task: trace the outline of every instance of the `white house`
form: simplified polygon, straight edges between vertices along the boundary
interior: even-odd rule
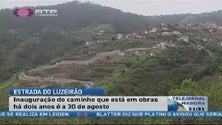
[[[182,34],[178,31],[173,31],[172,34],[176,35],[180,35]]]
[[[150,55],[151,57],[155,55],[155,54],[151,52]]]
[[[127,35],[125,37],[126,39],[130,39],[128,38],[131,36]]]
[[[98,40],[95,42],[100,43],[104,42],[102,41],[104,40]]]
[[[99,30],[99,33],[104,33],[104,30]]]
[[[163,32],[164,31],[168,31],[168,28],[166,27],[162,27]]]
[[[189,42],[189,37],[187,36],[181,36],[178,40],[180,41]]]
[[[165,49],[167,47],[168,43],[166,42],[160,42],[160,47],[161,49]]]
[[[154,33],[156,32],[158,28],[157,27],[153,27],[149,32]]]
[[[202,40],[203,42],[207,42],[209,40],[207,38],[203,38]]]
[[[162,32],[162,35],[170,35],[172,33],[168,32]]]
[[[86,41],[85,46],[88,46],[92,44],[92,42],[87,42]]]
[[[117,34],[117,39],[119,39],[119,40],[123,38],[123,34]]]
[[[104,31],[105,30],[99,30],[98,34],[97,32],[96,35],[100,36],[103,35]]]

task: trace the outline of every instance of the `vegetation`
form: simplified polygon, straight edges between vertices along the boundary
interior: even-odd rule
[[[222,108],[222,97],[221,93],[222,83],[222,48],[220,45],[222,32],[218,32],[213,34],[206,33],[205,29],[191,30],[178,24],[182,23],[208,22],[209,21],[218,22],[222,21],[221,11],[194,15],[188,14],[148,17],[125,13],[118,10],[89,3],[70,2],[69,3],[53,6],[60,14],[56,17],[51,17],[41,18],[37,17],[21,18],[13,16],[10,9],[6,9],[0,10],[0,73],[0,109],[4,110],[8,110],[8,88],[13,87],[85,87],[79,83],[61,84],[57,84],[50,82],[42,83],[19,81],[17,77],[19,72],[27,71],[33,68],[55,63],[62,60],[86,60],[94,57],[101,52],[116,50],[125,50],[129,48],[152,47],[161,41],[170,41],[176,44],[182,44],[178,47],[168,47],[162,51],[155,52],[153,56],[149,54],[131,54],[119,57],[106,56],[95,63],[88,65],[74,65],[41,70],[34,75],[43,76],[57,75],[60,73],[66,73],[67,77],[80,80],[89,80],[95,82],[95,87],[104,87],[106,91],[105,95],[116,95],[120,96],[125,95],[144,95],[148,96],[177,95],[201,95],[208,96],[209,100],[209,110],[217,110]],[[131,124],[135,123],[139,124],[148,123],[174,123],[178,124],[199,123],[221,123],[222,119],[204,119],[200,118],[174,119],[137,118],[105,119],[48,119],[44,118],[38,119],[33,119],[29,118],[19,119],[14,118],[12,119],[0,119],[0,123],[17,124],[33,123],[38,124],[81,124],[118,123]],[[117,39],[115,34],[120,33],[126,34],[141,31],[152,25],[163,23],[170,23],[169,30],[177,30],[186,35],[192,34],[190,39],[190,43],[178,42],[179,36],[161,36],[161,33],[149,34],[153,39],[146,40],[136,39]],[[203,42],[201,37],[206,37],[212,41]],[[99,30],[104,30],[104,35],[98,35]],[[90,46],[86,45],[87,42],[93,43]]]

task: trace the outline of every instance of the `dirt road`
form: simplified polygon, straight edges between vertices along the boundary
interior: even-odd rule
[[[33,76],[28,76],[23,72],[19,74],[19,80],[29,81],[42,82],[51,82],[63,84],[71,83],[75,82],[79,83],[83,85],[87,88],[91,88],[94,84],[93,82],[89,81],[83,81],[72,79],[65,79],[59,78],[45,77],[41,78],[43,77]]]
[[[138,49],[141,50],[148,50],[152,48],[131,48],[123,51],[117,50],[105,52],[100,53],[96,54],[96,56],[90,59],[86,60],[69,60],[58,62],[56,64],[44,66],[29,70],[30,72],[33,71],[37,71],[41,70],[54,68],[59,66],[62,65],[75,64],[80,65],[87,65],[92,64],[97,60],[101,58],[107,57],[108,56],[117,55],[124,56],[125,54],[126,53],[130,51],[137,51]],[[23,72],[19,74],[19,80],[28,81],[46,82],[51,82],[63,84],[77,82],[83,85],[87,88],[89,88],[93,87],[94,83],[95,82],[89,81],[84,81],[73,79],[58,78],[50,77],[44,77],[44,78],[37,76],[28,76]]]

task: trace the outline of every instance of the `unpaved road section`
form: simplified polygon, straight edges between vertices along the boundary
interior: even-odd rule
[[[56,64],[44,66],[42,67],[38,67],[34,69],[28,70],[31,71],[36,71],[40,70],[49,69],[57,67],[61,65],[67,65],[72,64],[83,65],[87,65],[95,63],[95,61],[101,58],[103,58],[109,56],[117,55],[124,56],[126,53],[136,51],[149,51],[153,49],[154,48],[131,48],[124,51],[117,50],[105,52],[100,53],[96,54],[96,56],[90,59],[86,60],[68,60],[57,62]],[[93,87],[94,83],[95,82],[89,81],[84,81],[73,79],[58,78],[50,77],[46,77],[32,76],[28,76],[23,72],[19,74],[19,80],[28,81],[45,82],[52,82],[56,83],[65,84],[70,83],[77,82],[83,85],[87,88],[89,88]]]
[[[45,77],[41,78],[43,77],[33,76],[28,76],[23,72],[19,74],[19,80],[27,81],[40,82],[51,82],[63,84],[71,83],[75,82],[79,83],[83,85],[87,88],[89,88],[93,87],[94,83],[90,81],[83,81],[72,79],[67,79],[57,78]]]

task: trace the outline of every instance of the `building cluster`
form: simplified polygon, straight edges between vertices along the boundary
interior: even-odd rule
[[[143,31],[135,33],[129,34],[116,34],[116,38],[119,40],[126,39],[143,40],[148,40],[154,37],[158,37],[157,38],[161,36],[162,37],[168,37],[175,36],[177,37],[177,41],[188,42],[189,42],[189,36],[184,34],[179,31],[170,29],[168,25],[163,23],[160,23],[162,24],[156,26],[152,26],[148,28]]]
[[[222,23],[218,24],[220,23],[209,22],[207,23],[200,23],[188,24],[186,25],[186,29],[193,29],[193,30],[197,29],[201,29],[210,33],[218,32],[216,31],[218,30],[222,30]]]
[[[222,24],[210,23],[205,23],[185,24],[181,24],[177,25],[161,23],[162,24],[156,25],[154,25],[144,29],[143,31],[126,34],[120,33],[115,34],[115,35],[112,39],[122,40],[137,41],[141,40],[147,42],[148,42],[151,40],[157,40],[157,42],[158,44],[153,48],[158,47],[162,49],[171,46],[175,47],[179,45],[180,44],[176,42],[181,42],[188,43],[190,42],[193,36],[195,36],[195,34],[194,32],[190,32],[190,30],[194,30],[201,29],[210,33],[216,32],[218,30],[222,30]],[[92,42],[85,42],[86,47],[87,46],[97,43],[101,43],[109,40],[95,40]],[[101,29],[102,30],[98,30],[95,34],[95,36],[104,37],[105,30]],[[204,38],[202,38],[203,43],[204,42],[209,41],[208,39]],[[189,32],[186,31],[188,30]]]

